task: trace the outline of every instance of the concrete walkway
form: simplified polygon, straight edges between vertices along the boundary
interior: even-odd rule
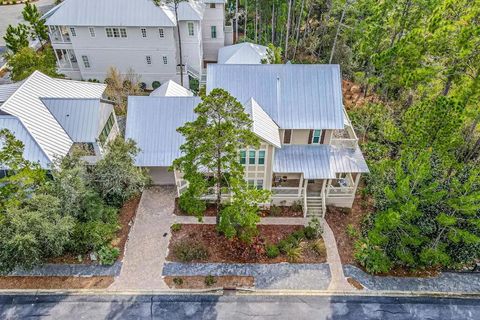
[[[155,187],[144,191],[138,209],[134,224],[130,232],[126,247],[123,266],[119,275],[109,289],[114,290],[121,290],[140,289],[145,290],[164,289],[168,289],[162,278],[162,272],[165,259],[171,234],[170,227],[174,222],[174,217],[173,213],[174,205],[175,191],[174,187]]]

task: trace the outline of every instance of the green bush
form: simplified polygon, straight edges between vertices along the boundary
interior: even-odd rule
[[[306,237],[304,230],[305,229],[301,229],[299,230],[298,230],[292,233],[292,236],[299,242],[305,239]]]
[[[205,285],[207,286],[211,286],[215,284],[217,282],[214,276],[210,275],[207,275],[204,280]]]
[[[182,278],[178,277],[174,277],[176,278],[173,278],[173,282],[174,284],[179,286],[183,284],[183,282],[184,282]]]
[[[354,239],[358,238],[359,234],[358,230],[351,224],[348,224],[346,228],[347,235],[351,238]]]
[[[325,256],[326,254],[326,247],[324,242],[323,239],[316,239],[311,245],[311,249],[321,256]]]
[[[206,205],[205,201],[199,199],[191,195],[189,191],[187,189],[187,191],[181,194],[179,198],[179,205],[181,209],[187,213],[187,214],[196,216],[200,216],[204,213],[206,209]]]
[[[293,211],[298,212],[303,211],[303,205],[301,200],[297,200],[292,203],[291,208]]]
[[[152,88],[155,89],[156,89],[161,86],[161,83],[158,81],[153,81],[152,84]]]
[[[311,240],[315,239],[317,235],[317,230],[314,228],[310,226],[308,226],[304,228],[304,232],[306,239]]]
[[[294,263],[299,262],[301,259],[303,250],[302,248],[297,246],[298,247],[288,247],[286,251],[286,255],[289,262]]]
[[[271,244],[267,244],[266,247],[266,251],[267,257],[272,259],[277,257],[280,253],[278,246]]]
[[[90,250],[98,250],[113,239],[119,227],[118,223],[106,222],[95,220],[94,221],[84,222],[77,222],[74,227],[71,238],[68,244],[68,250],[73,253],[77,253],[82,254]]]
[[[323,228],[320,221],[319,222],[318,218],[314,217],[309,221],[308,225],[305,229],[305,234],[307,239],[311,240],[312,239],[320,238],[323,232]]]
[[[272,216],[276,216],[280,215],[282,210],[281,209],[281,208],[277,206],[272,204],[270,207],[270,215]]]
[[[207,259],[209,255],[206,247],[199,243],[191,241],[183,241],[176,244],[173,248],[173,254],[176,258],[182,262],[190,262],[196,260],[203,260]]]
[[[177,232],[181,230],[182,226],[182,225],[178,223],[174,223],[171,227],[171,231],[173,232]]]
[[[385,253],[382,249],[376,246],[371,245],[366,239],[361,239],[355,243],[355,251],[354,255],[356,260],[370,273],[382,273],[387,272],[392,268],[392,263]]]
[[[113,265],[116,261],[118,257],[120,254],[120,250],[117,248],[110,245],[105,245],[99,249],[97,253],[98,253],[99,261],[101,265]]]

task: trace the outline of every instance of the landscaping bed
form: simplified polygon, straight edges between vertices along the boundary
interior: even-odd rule
[[[198,289],[221,288],[254,288],[254,277],[250,276],[181,276],[175,277],[171,276],[167,276],[163,278],[165,282],[170,288],[177,289]]]
[[[3,289],[99,289],[106,288],[113,283],[114,278],[109,276],[89,277],[80,277],[36,276],[27,277],[23,276],[9,276],[5,277],[0,277],[0,288]]]
[[[297,225],[258,225],[259,235],[253,239],[252,244],[246,244],[235,238],[231,240],[226,239],[223,235],[217,233],[215,225],[192,224],[184,224],[178,226],[172,233],[172,237],[169,244],[169,253],[167,257],[167,261],[186,262],[210,262],[233,263],[277,263],[284,262],[307,263],[322,263],[326,261],[326,252],[322,237],[315,239],[306,239],[303,231],[305,227]],[[276,255],[271,252],[276,251]]]
[[[299,209],[289,206],[276,206],[269,209],[264,209],[259,211],[259,216],[264,217],[303,217],[303,211],[301,208]],[[207,203],[205,212],[202,214],[205,216],[216,216],[216,205],[213,203]],[[189,214],[181,209],[178,202],[179,198],[175,198],[175,203],[174,214],[181,216],[189,216]]]

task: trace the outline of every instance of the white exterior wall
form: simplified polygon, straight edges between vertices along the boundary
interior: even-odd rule
[[[183,63],[193,68],[196,72],[200,72],[202,65],[203,51],[202,44],[202,40],[201,33],[202,35],[201,25],[199,21],[179,21],[181,41],[182,43],[182,49]],[[188,23],[193,23],[194,27],[194,32],[193,36],[189,35],[188,28]],[[178,44],[177,31],[175,30],[175,40]],[[176,54],[177,58],[179,57],[179,53]]]
[[[225,46],[225,41],[224,24],[225,26],[224,4],[215,4],[215,8],[210,8],[210,4],[207,2],[204,13],[204,18],[202,22],[202,29],[203,33],[202,35],[204,47],[203,50],[203,57],[204,61],[213,62],[217,62],[218,58],[218,50],[224,46]],[[211,34],[211,26],[216,26],[216,30],[217,36],[215,39],[212,39]]]

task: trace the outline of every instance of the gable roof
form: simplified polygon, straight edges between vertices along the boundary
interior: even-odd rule
[[[192,0],[188,1],[184,1],[180,2],[177,10],[178,12],[178,17],[179,21],[182,21],[203,20],[204,6],[197,2],[191,1]],[[167,4],[168,9],[171,10],[171,11],[174,16],[174,10],[173,6]]]
[[[99,136],[102,129],[108,118],[113,111],[113,106],[109,103],[104,102],[98,99],[82,99],[60,98],[42,98],[41,100],[67,133],[73,142],[87,142],[94,143]]]
[[[0,106],[0,110],[18,118],[47,157],[51,162],[57,156],[63,156],[68,153],[73,142],[71,138],[42,101],[41,98],[84,98],[101,99],[107,85],[76,81],[51,78],[36,70],[30,77],[26,79],[14,93]]]
[[[220,48],[218,52],[218,64],[262,64],[261,60],[266,57],[267,51],[267,47],[246,42],[241,43]]]
[[[162,97],[169,96],[193,96],[193,93],[189,90],[178,84],[174,81],[173,80],[169,80],[163,84],[159,87],[150,93],[150,96],[158,96]]]
[[[164,6],[157,7],[152,0],[67,0],[62,3],[47,13],[44,17],[47,18],[46,25],[53,25],[78,26],[142,26],[146,27],[153,26],[163,26],[167,27],[176,25],[174,15],[171,10]]]
[[[0,105],[4,102],[20,87],[23,82],[15,82],[17,83],[6,84],[0,85]]]
[[[200,97],[160,97],[130,96],[128,99],[128,110],[125,137],[132,139],[136,142],[141,151],[136,158],[136,166],[171,166],[174,160],[181,155],[180,146],[185,142],[184,137],[175,130],[189,121],[193,121],[195,117],[194,109],[200,101]]]
[[[210,64],[207,69],[207,93],[216,88],[221,88],[226,90],[240,101],[245,101],[252,96],[263,109],[282,129],[344,129],[342,95],[340,71],[339,65],[308,65],[292,64],[274,65],[270,64],[248,65],[222,64]]]
[[[265,141],[273,145],[278,148],[281,148],[280,136],[279,131],[279,127],[253,98],[251,98],[244,104],[245,108],[245,112],[250,114],[252,118],[253,123],[252,130],[256,135]]]
[[[47,168],[50,162],[50,161],[46,155],[29,132],[19,119],[16,117],[11,115],[5,114],[0,114],[0,129],[8,129],[13,135],[14,133],[16,139],[21,141],[24,145],[24,149],[23,156],[26,160],[33,162],[37,162],[43,168]],[[0,148],[3,148],[3,144],[0,140]],[[0,167],[0,169],[8,169],[6,168]]]

